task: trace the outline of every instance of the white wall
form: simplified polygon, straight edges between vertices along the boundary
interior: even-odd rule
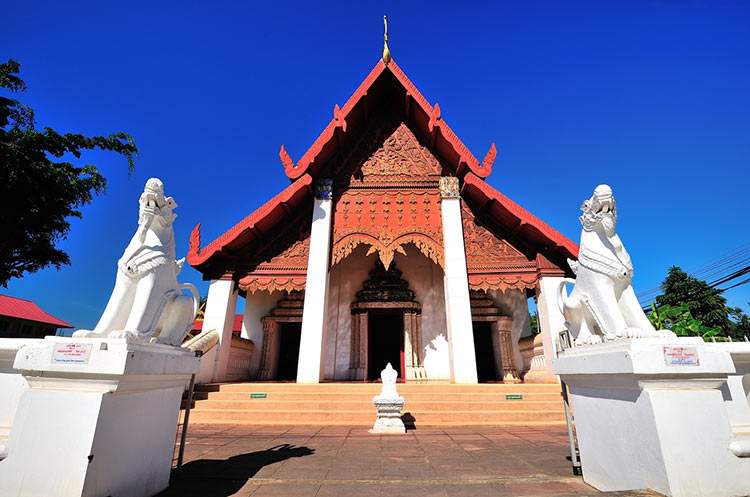
[[[411,288],[415,293],[416,298],[422,305],[421,323],[422,329],[422,356],[425,367],[425,372],[428,379],[450,379],[450,363],[447,336],[447,325],[445,309],[445,300],[442,268],[423,255],[415,246],[409,243],[406,247],[407,256],[396,254],[395,259],[398,267],[403,273],[403,279],[409,282]]]
[[[523,368],[523,360],[521,356],[518,340],[522,337],[531,336],[530,319],[527,300],[525,292],[513,289],[509,289],[504,291],[495,290],[491,290],[487,292],[499,309],[501,314],[512,317],[511,334],[511,340],[513,349],[515,365],[519,373]]]
[[[284,294],[280,291],[269,292],[263,291],[257,291],[254,293],[247,292],[244,309],[244,316],[242,326],[241,336],[253,341],[255,348],[251,357],[249,369],[250,378],[256,378],[260,366],[261,360],[263,353],[263,327],[260,318],[270,315],[271,310],[275,307]]]
[[[356,292],[362,289],[363,283],[367,280],[369,271],[374,268],[377,255],[364,256],[369,247],[365,245],[360,245],[347,257],[332,268],[330,274],[326,339],[324,355],[324,379],[349,380],[350,343],[351,337],[351,315],[350,306],[356,299]]]
[[[416,298],[422,305],[422,341],[427,379],[449,379],[450,375],[443,284],[443,273],[441,268],[428,259],[414,245],[408,244],[406,248],[407,256],[396,254],[395,259],[397,267],[403,272],[402,278],[409,282],[409,286],[415,293]],[[347,257],[333,267],[330,274],[327,325],[324,361],[324,379],[349,379],[349,371],[351,320],[350,304],[356,300],[356,294],[368,278],[369,271],[374,268],[377,254],[365,255],[369,247],[361,244]]]

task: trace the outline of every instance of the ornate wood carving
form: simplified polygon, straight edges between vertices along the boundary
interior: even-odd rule
[[[530,260],[506,240],[497,237],[478,220],[469,207],[464,204],[462,210],[464,239],[469,285],[471,290],[500,290],[513,289],[524,290],[528,288],[535,288],[537,277],[537,265],[534,260]]]
[[[520,381],[515,363],[511,332],[512,318],[507,316],[501,316],[499,310],[492,299],[482,290],[470,290],[470,297],[472,321],[480,321],[492,323],[492,332],[497,334],[498,341],[500,346],[500,363],[501,371],[496,363],[496,370],[501,373],[504,382],[514,383]]]
[[[334,231],[331,265],[335,264],[345,258],[361,243],[371,246],[367,254],[377,252],[385,267],[389,267],[396,252],[405,254],[404,244],[413,243],[426,257],[443,266],[442,224],[437,186],[442,170],[441,165],[426,145],[422,144],[404,123],[381,116],[348,151],[338,156],[343,162],[335,183],[337,190],[334,207]]]
[[[339,195],[335,201],[334,224],[334,237],[332,253],[332,266],[344,259],[361,243],[370,245],[369,254],[377,251],[384,266],[389,267],[396,252],[407,254],[402,246],[411,242],[427,257],[440,266],[444,263],[440,201],[438,192],[424,191],[372,191],[352,190]]]
[[[402,272],[393,264],[388,269],[378,260],[374,269],[370,271],[370,277],[363,285],[363,289],[356,293],[357,300],[351,304],[352,322],[351,328],[350,375],[351,379],[366,379],[369,312],[375,309],[390,309],[402,311],[403,322],[405,365],[405,379],[422,379],[426,377],[422,361],[421,348],[421,308],[407,282],[401,278]]]
[[[277,290],[289,292],[304,290],[309,252],[309,245],[311,218],[310,209],[306,210],[294,220],[286,230],[255,253],[250,255],[242,264],[240,271],[246,275],[239,279],[238,284],[240,289],[253,293],[257,291],[266,291],[271,292]]]

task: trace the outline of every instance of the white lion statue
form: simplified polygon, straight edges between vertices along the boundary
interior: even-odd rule
[[[598,185],[592,196],[584,202],[581,208],[583,214],[580,218],[582,228],[578,261],[567,260],[576,276],[576,280],[566,279],[559,285],[558,302],[566,321],[566,326],[573,336],[575,345],[593,344],[623,338],[637,338],[651,336],[674,336],[673,332],[666,330],[656,331],[640,307],[632,287],[633,267],[631,260],[615,230],[617,219],[615,200],[611,188],[607,185]],[[566,295],[565,283],[573,283],[574,287],[570,295]]]
[[[199,299],[197,290],[192,284],[178,284],[177,277],[185,260],[175,261],[175,248],[173,222],[177,215],[172,212],[177,205],[172,197],[165,197],[163,183],[157,178],[151,178],[147,182],[140,200],[138,228],[119,261],[115,286],[105,310],[94,330],[77,330],[73,337],[118,338],[136,339],[179,346],[191,327],[198,309]],[[184,295],[182,290],[189,290],[193,296]]]

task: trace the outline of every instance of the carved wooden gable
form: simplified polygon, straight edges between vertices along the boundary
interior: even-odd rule
[[[306,209],[291,221],[287,229],[274,238],[269,237],[268,243],[240,263],[241,267],[240,273],[246,275],[239,279],[239,287],[243,290],[249,291],[253,293],[258,290],[272,291],[277,290],[284,290],[289,292],[295,290],[304,290],[309,252],[311,219],[312,215],[310,209]]]
[[[442,266],[444,262],[440,200],[438,185],[442,169],[438,160],[403,122],[394,123],[381,120],[380,124],[370,126],[348,153],[345,163],[335,181],[332,266],[350,254],[361,243],[371,246],[367,254],[377,252],[384,266],[389,267],[396,252],[406,254],[404,245],[411,242],[428,258]]]
[[[362,183],[380,183],[396,181],[409,182],[420,179],[439,179],[441,172],[441,166],[435,157],[426,146],[422,146],[414,134],[405,124],[401,123],[364,162],[360,165],[361,179]]]
[[[530,260],[507,241],[494,235],[474,214],[468,206],[464,203],[462,210],[462,216],[469,285],[472,290],[482,290],[515,288],[521,290],[528,288],[534,288],[537,278],[537,265],[534,260]]]

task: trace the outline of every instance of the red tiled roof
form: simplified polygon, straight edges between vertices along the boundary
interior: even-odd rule
[[[202,265],[218,252],[237,245],[242,246],[260,238],[270,231],[279,223],[283,221],[287,213],[303,203],[307,196],[312,194],[312,178],[308,175],[304,175],[301,179],[291,184],[274,197],[216,239],[204,247],[200,249],[200,222],[194,229],[191,236],[187,259],[188,263],[200,271],[204,269]]]
[[[310,173],[313,177],[317,177],[316,166],[326,162],[332,155],[340,142],[336,137],[336,129],[345,134],[350,123],[361,119],[360,115],[366,115],[366,100],[376,81],[389,72],[405,91],[406,100],[404,111],[408,114],[414,112],[410,119],[426,136],[431,137],[434,148],[442,155],[450,169],[459,177],[469,171],[485,179],[491,172],[496,153],[494,142],[484,161],[479,162],[442,118],[439,105],[432,106],[392,59],[387,65],[381,59],[342,108],[335,106],[333,118],[315,141],[295,165],[282,145],[281,154],[287,176],[293,181],[306,173]]]
[[[37,305],[31,301],[3,295],[0,295],[0,316],[5,316],[53,325],[59,328],[73,328],[73,326],[45,312]]]
[[[498,223],[534,245],[544,247],[560,253],[565,257],[577,260],[578,256],[579,246],[575,243],[551,227],[477,176],[470,172],[465,175],[461,193],[463,198],[469,198],[479,205],[483,205],[483,211],[488,214]]]
[[[192,231],[187,259],[188,263],[206,276],[212,263],[223,254],[242,248],[265,236],[283,222],[296,207],[303,204],[311,196],[313,179],[321,174],[320,168],[330,160],[341,143],[344,135],[367,120],[368,110],[375,102],[367,102],[374,99],[376,82],[389,80],[404,93],[405,98],[386,101],[387,105],[398,107],[412,125],[430,140],[432,148],[442,157],[449,172],[462,179],[462,197],[489,203],[491,216],[500,224],[525,240],[536,250],[552,250],[564,258],[577,258],[578,246],[483,181],[491,172],[497,152],[494,142],[482,163],[470,152],[442,118],[439,104],[430,104],[392,59],[387,66],[381,59],[342,108],[335,106],[333,118],[313,144],[295,164],[282,144],[280,155],[285,171],[292,184],[223,234],[204,247],[200,247],[200,223]]]
[[[233,326],[232,331],[235,332],[240,332],[242,327],[243,314],[235,314]],[[193,326],[192,331],[202,331],[203,327],[203,320],[196,320]]]

